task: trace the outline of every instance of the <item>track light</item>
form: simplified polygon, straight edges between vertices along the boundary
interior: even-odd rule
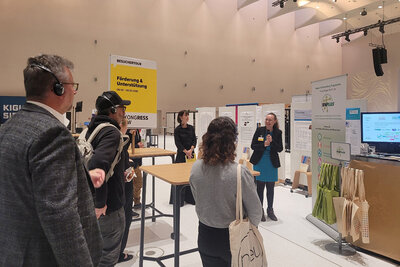
[[[345,36],[345,40],[348,42],[350,42],[349,35],[350,34],[346,34]]]
[[[363,8],[363,9],[360,13],[361,16],[366,16],[367,14],[367,12],[365,8]]]
[[[384,24],[382,24],[379,26],[379,30],[383,35],[385,33],[384,26]]]
[[[281,1],[279,2],[280,8],[284,8],[284,1]]]
[[[336,37],[336,42],[339,43],[339,37]]]
[[[368,30],[366,28],[364,31],[364,36],[367,36],[368,32]]]

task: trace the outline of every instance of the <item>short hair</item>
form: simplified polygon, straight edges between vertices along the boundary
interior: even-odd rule
[[[181,116],[185,115],[189,115],[189,111],[187,110],[181,110],[178,114],[177,119],[178,123],[181,123],[182,122],[181,117]]]
[[[238,134],[236,125],[231,118],[227,117],[218,117],[211,121],[207,129],[207,132],[203,135],[201,145],[200,143],[199,152],[205,164],[211,165],[224,164],[229,162],[233,162],[236,156],[236,143]]]
[[[24,82],[26,94],[27,99],[38,100],[44,99],[47,93],[53,86],[56,82],[55,77],[50,73],[42,69],[34,66],[37,65],[43,66],[47,68],[61,81],[67,79],[67,76],[65,71],[65,67],[72,70],[74,66],[72,62],[66,59],[56,55],[51,55],[44,54],[34,57],[30,57],[27,61],[27,66],[23,72],[24,78]]]
[[[270,115],[274,116],[275,121],[276,121],[274,125],[273,126],[274,131],[275,129],[279,129],[279,125],[277,117],[275,113],[270,112],[270,114],[269,112],[266,116]]]

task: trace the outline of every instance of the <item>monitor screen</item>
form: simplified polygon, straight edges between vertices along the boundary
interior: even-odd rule
[[[400,112],[382,112],[378,113],[361,113],[362,139],[362,143],[375,142],[396,143],[400,143]]]
[[[400,145],[400,112],[366,112],[361,114],[361,143],[367,143],[373,146],[376,146],[376,151],[380,152],[395,153],[399,153]]]

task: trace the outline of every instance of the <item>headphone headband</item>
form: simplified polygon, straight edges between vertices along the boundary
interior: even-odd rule
[[[64,94],[64,89],[63,85],[59,80],[55,74],[48,68],[42,65],[38,64],[32,64],[29,66],[39,68],[44,71],[51,74],[54,78],[55,78],[56,82],[53,86],[53,90],[56,95],[61,96]]]

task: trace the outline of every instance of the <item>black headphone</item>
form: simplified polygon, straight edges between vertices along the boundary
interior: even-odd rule
[[[63,85],[58,79],[54,73],[48,68],[42,65],[36,64],[31,64],[30,66],[39,68],[44,71],[49,73],[54,77],[56,81],[53,86],[53,90],[56,95],[58,96],[62,96],[64,93],[64,89]]]
[[[112,107],[111,105],[110,111],[113,115],[114,114],[118,111],[117,110],[114,104],[106,95],[102,94],[101,97],[102,97],[107,100],[107,101],[111,103]]]

